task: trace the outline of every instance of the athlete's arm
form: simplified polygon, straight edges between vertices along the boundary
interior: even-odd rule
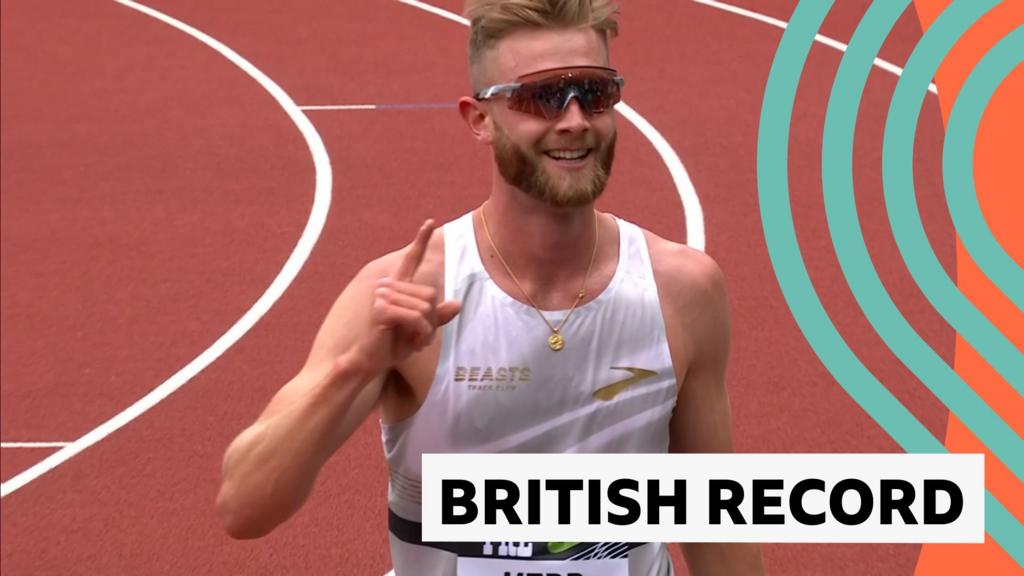
[[[670,453],[728,453],[733,451],[730,406],[724,380],[730,344],[730,314],[722,274],[716,263],[705,254],[685,249],[675,254],[679,260],[674,267],[675,282],[670,290],[676,314],[671,326],[678,332],[669,340],[675,346],[682,346],[684,350],[673,350],[674,363],[681,356],[685,357],[685,373],[681,380],[676,405],[670,427]],[[744,543],[681,543],[690,573],[696,576],[719,575],[763,575],[763,568],[759,545]]]
[[[292,516],[305,502],[324,463],[363,421],[379,400],[386,378],[396,364],[430,344],[437,328],[450,320],[458,311],[458,302],[437,303],[436,289],[412,282],[434,228],[430,221],[420,228],[415,240],[405,249],[372,262],[361,270],[334,303],[316,337],[310,354],[302,370],[279,390],[254,424],[243,431],[228,447],[223,462],[223,480],[217,502],[218,513],[227,532],[236,539],[261,537]]]

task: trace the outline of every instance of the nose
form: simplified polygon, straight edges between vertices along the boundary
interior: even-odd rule
[[[577,97],[573,96],[570,99],[563,112],[558,118],[556,124],[556,130],[560,132],[581,133],[590,130],[590,123],[589,119],[581,107]]]

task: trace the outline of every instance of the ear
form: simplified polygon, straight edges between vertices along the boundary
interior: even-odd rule
[[[489,145],[493,142],[493,135],[490,115],[484,103],[473,98],[469,97],[461,97],[458,103],[459,111],[471,132],[478,143]]]

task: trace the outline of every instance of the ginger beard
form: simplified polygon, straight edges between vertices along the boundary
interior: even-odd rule
[[[558,171],[544,165],[541,151],[531,154],[512,141],[501,127],[495,122],[494,155],[499,172],[506,182],[534,198],[558,208],[577,207],[592,203],[600,196],[607,184],[613,162],[616,137],[614,132],[606,142],[594,148],[591,153],[594,157],[587,170],[577,171]]]

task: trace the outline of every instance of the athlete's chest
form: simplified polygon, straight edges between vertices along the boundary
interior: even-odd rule
[[[599,434],[618,429],[624,434],[639,427],[665,425],[676,396],[676,379],[663,342],[650,341],[650,348],[639,347],[603,346],[597,342],[578,342],[573,349],[571,339],[563,350],[552,352],[544,338],[522,338],[513,345],[493,340],[487,345],[459,345],[455,342],[445,364],[440,367],[429,398],[431,402],[444,407],[446,412],[457,416],[445,421],[446,433],[467,450],[486,452],[532,452],[571,451]],[[614,437],[595,441],[594,450],[603,451],[616,443]]]

